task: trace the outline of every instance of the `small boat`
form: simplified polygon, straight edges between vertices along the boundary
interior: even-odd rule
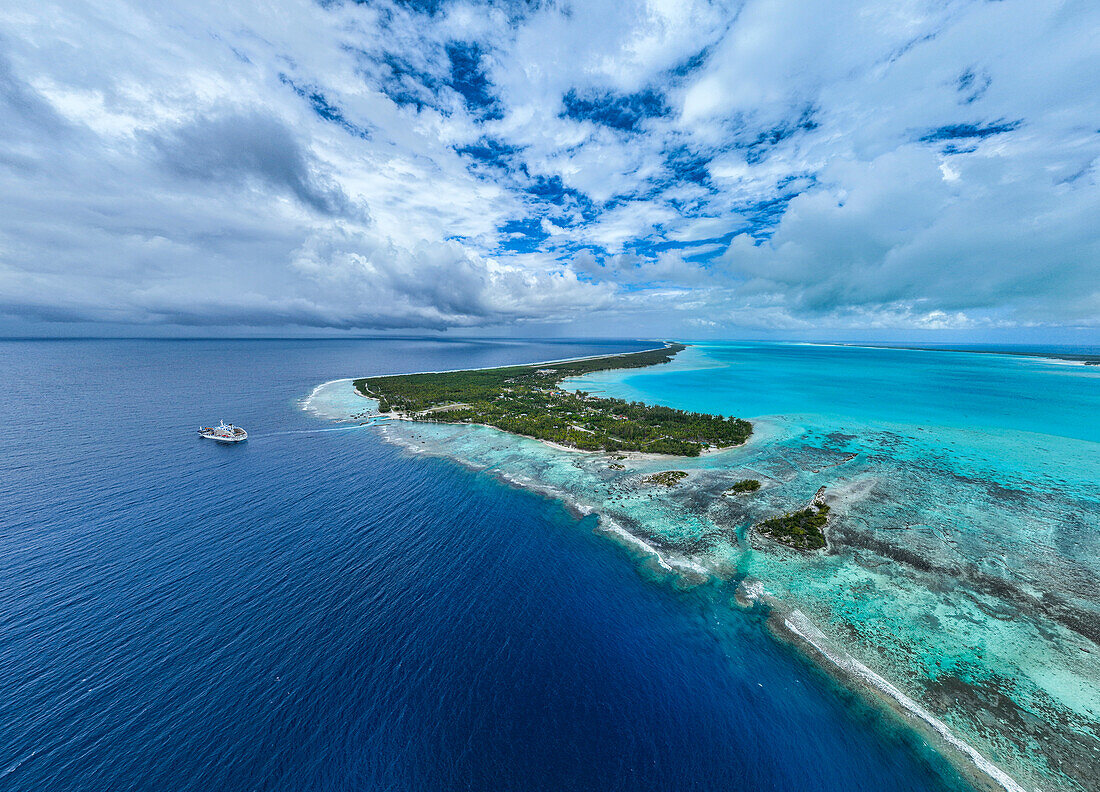
[[[241,427],[221,421],[217,427],[200,427],[198,430],[200,437],[211,439],[221,443],[235,443],[243,441],[247,439],[247,432]]]

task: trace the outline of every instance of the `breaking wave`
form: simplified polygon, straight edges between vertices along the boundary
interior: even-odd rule
[[[895,702],[907,713],[923,722],[935,732],[947,743],[965,755],[975,766],[1008,792],[1025,792],[1024,788],[998,767],[979,753],[973,746],[956,736],[945,723],[933,715],[891,683],[851,656],[830,646],[824,633],[807,617],[800,610],[793,610],[782,619],[784,627],[814,649],[822,657],[853,678],[867,685]]]

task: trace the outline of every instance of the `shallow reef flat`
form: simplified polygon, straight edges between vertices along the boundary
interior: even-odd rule
[[[796,642],[826,666],[839,656],[883,680],[884,687],[850,673],[839,675],[904,712],[919,710],[929,717],[906,716],[948,755],[971,768],[978,783],[1011,789],[1088,790],[1100,788],[1100,613],[1096,593],[1099,589],[1100,459],[1093,441],[1010,429],[972,429],[961,426],[801,414],[754,417],[754,437],[744,446],[692,459],[573,452],[483,427],[387,422],[378,431],[411,451],[446,457],[560,499],[580,513],[599,514],[599,530],[621,545],[649,578],[679,587],[705,587],[732,607],[771,609],[777,636]],[[830,509],[825,549],[811,553],[788,548],[754,529],[762,520],[807,506],[822,486]],[[363,413],[366,402],[345,381],[322,388],[312,407],[327,417],[345,419]],[[600,385],[623,397],[654,396],[636,388],[644,372],[600,377]],[[691,373],[719,367],[699,353],[663,368]],[[743,478],[761,481],[759,491],[733,496],[726,491]],[[572,383],[594,390],[590,376]],[[807,644],[809,632],[828,652]]]

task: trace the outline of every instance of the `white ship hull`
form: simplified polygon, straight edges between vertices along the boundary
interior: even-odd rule
[[[202,435],[205,437],[215,440],[215,442],[228,444],[242,442],[247,439],[247,434],[230,437],[225,437],[210,435]]]

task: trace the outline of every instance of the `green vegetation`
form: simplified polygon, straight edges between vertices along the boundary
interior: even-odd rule
[[[364,378],[353,383],[361,394],[378,399],[380,412],[394,412],[418,421],[485,424],[513,433],[541,439],[584,450],[636,451],[696,457],[705,447],[725,447],[744,443],[752,433],[752,424],[738,418],[708,415],[610,398],[600,398],[584,392],[570,393],[557,386],[564,379],[595,371],[648,366],[667,362],[685,347],[679,344],[656,350],[557,363],[476,370]]]
[[[760,489],[761,484],[758,480],[752,479],[744,479],[737,482],[726,490],[725,493],[730,493],[737,494],[754,492]]]
[[[816,502],[803,509],[767,520],[756,526],[757,530],[783,544],[802,550],[814,550],[824,548],[826,543],[824,534],[822,530],[827,523],[830,507],[824,503]]]
[[[687,477],[688,473],[684,471],[674,470],[652,474],[642,479],[642,484],[659,485],[669,487],[675,486],[683,479]]]

